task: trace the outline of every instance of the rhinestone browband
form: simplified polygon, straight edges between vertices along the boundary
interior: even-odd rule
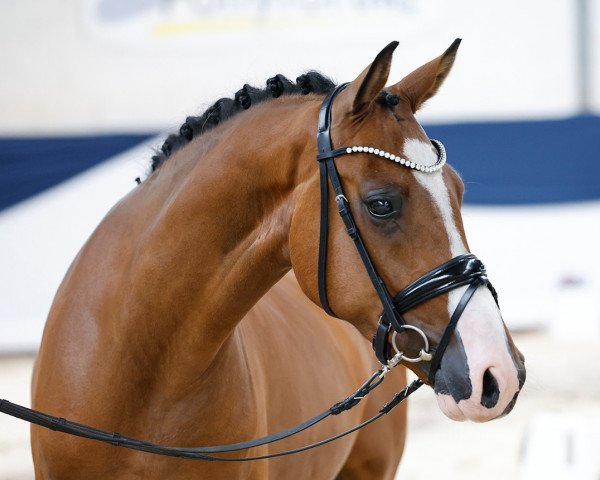
[[[358,146],[346,147],[344,151],[348,154],[355,153],[368,153],[382,157],[409,168],[426,173],[433,173],[441,169],[446,162],[446,153],[444,145],[438,140],[430,139],[431,142],[438,152],[438,161],[433,165],[427,166],[412,162],[398,155],[393,154],[377,148],[368,146]]]

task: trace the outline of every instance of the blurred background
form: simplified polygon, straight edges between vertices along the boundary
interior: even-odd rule
[[[443,52],[457,36],[463,39],[455,66],[439,93],[418,115],[430,137],[444,141],[450,160],[467,184],[463,216],[471,249],[484,260],[500,296],[504,317],[528,363],[528,382],[514,411],[507,418],[484,425],[454,423],[442,417],[430,391],[419,391],[411,403],[408,447],[397,478],[429,479],[432,467],[451,479],[600,479],[600,145],[600,0],[453,0],[256,0],[252,1],[226,0],[3,0],[0,9],[0,397],[28,404],[31,368],[53,295],[74,255],[109,208],[146,174],[153,150],[190,115],[202,112],[219,97],[233,95],[245,82],[262,87],[266,79],[280,72],[292,79],[310,69],[318,69],[338,82],[352,80],[390,40],[400,40],[390,78],[393,82]],[[28,426],[8,417],[0,417],[0,480],[33,478],[28,442]]]

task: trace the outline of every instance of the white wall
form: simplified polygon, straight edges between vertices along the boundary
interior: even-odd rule
[[[345,11],[335,17],[329,12],[291,18],[282,14],[275,23],[259,29],[252,25],[230,32],[220,23],[202,24],[190,33],[185,33],[185,16],[173,11],[160,20],[162,26],[176,26],[173,34],[155,35],[146,27],[157,19],[151,16],[127,28],[95,22],[89,13],[94,2],[9,0],[0,3],[0,134],[62,133],[84,131],[150,130],[180,125],[187,114],[196,112],[220,96],[233,94],[245,82],[260,84],[269,76],[280,72],[293,77],[309,68],[318,68],[341,81],[353,78],[393,38],[401,41],[391,76],[394,80],[443,51],[456,36],[464,39],[455,69],[439,95],[428,106],[421,117],[428,121],[562,116],[574,113],[577,107],[572,0],[512,0],[485,2],[462,0],[405,1],[405,8],[397,17],[373,8],[357,16]],[[592,292],[600,290],[600,203],[581,205],[526,208],[466,208],[465,221],[472,249],[485,260],[500,294],[505,318],[513,327],[542,323],[589,325],[589,332],[600,315]],[[72,258],[107,210],[133,186],[133,179],[144,172],[156,139],[129,153],[93,169],[48,192],[0,213],[0,351],[36,348],[52,297]],[[595,68],[594,101],[600,109],[600,73]],[[582,280],[565,294],[560,286],[567,277]],[[594,18],[600,18],[600,0],[594,0]],[[595,52],[595,65],[600,65],[600,52]],[[333,26],[325,25],[327,18],[334,20]]]
[[[294,77],[310,68],[318,68],[341,82],[355,77],[390,40],[400,40],[391,78],[395,81],[407,72],[441,53],[457,36],[464,39],[455,69],[439,96],[424,111],[423,118],[430,121],[559,116],[575,113],[577,106],[574,0],[511,0],[484,2],[473,0],[404,0],[396,10],[378,8],[329,10],[315,7],[322,2],[307,2],[314,6],[306,13],[277,9],[266,23],[257,24],[246,11],[193,23],[183,9],[191,0],[175,2],[180,7],[148,14],[132,22],[107,22],[95,15],[98,2],[111,0],[61,1],[10,0],[0,3],[0,106],[0,133],[57,132],[99,130],[154,130],[181,124],[186,115],[196,112],[220,96],[229,96],[247,82],[261,84],[276,72]],[[591,0],[594,4],[592,24],[600,24],[600,0]],[[600,108],[600,82],[594,81],[595,108]],[[600,50],[595,51],[596,66]]]
[[[110,208],[135,185],[134,178],[141,175],[146,169],[149,153],[158,140],[153,140],[137,147],[81,174],[62,184],[0,213],[0,352],[23,351],[33,351],[37,349],[47,314],[56,291],[69,265],[83,244]]]

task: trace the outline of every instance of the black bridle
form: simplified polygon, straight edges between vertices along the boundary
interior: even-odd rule
[[[421,380],[416,380],[399,392],[373,416],[355,427],[321,441],[291,450],[269,454],[240,458],[218,457],[213,454],[239,451],[270,444],[292,436],[311,427],[332,415],[337,415],[352,408],[381,383],[390,369],[402,361],[430,361],[429,382],[432,386],[444,352],[459,319],[467,304],[478,287],[486,284],[497,302],[496,292],[488,281],[484,265],[472,254],[458,256],[417,279],[392,298],[376,269],[362,240],[343,189],[334,161],[335,157],[353,152],[347,147],[332,149],[330,131],[333,101],[337,95],[348,84],[343,84],[334,89],[324,100],[319,114],[318,133],[318,159],[320,163],[321,217],[318,269],[318,279],[320,302],[329,315],[335,316],[327,300],[326,273],[329,193],[328,178],[333,188],[338,209],[348,232],[354,243],[383,306],[383,310],[373,341],[374,352],[382,365],[357,391],[318,415],[300,424],[272,435],[248,441],[227,445],[193,448],[167,447],[114,432],[110,432],[50,415],[12,403],[6,400],[0,400],[0,412],[13,416],[49,429],[122,447],[156,454],[197,460],[237,462],[272,458],[297,453],[323,445],[357,431],[388,413],[423,384]],[[402,314],[431,298],[464,285],[468,285],[450,320],[433,355],[429,351],[427,338],[421,330],[405,322]],[[418,359],[410,359],[397,350],[394,356],[390,355],[389,336],[402,333],[407,329],[418,330],[426,343]]]
[[[329,183],[331,183],[339,212],[348,233],[354,243],[375,290],[379,296],[383,309],[373,340],[375,355],[383,366],[393,367],[402,360],[408,359],[398,350],[395,356],[390,356],[389,337],[391,332],[399,334],[409,329],[418,331],[424,339],[426,348],[421,350],[420,357],[412,361],[431,360],[428,382],[432,387],[435,382],[435,374],[458,321],[472,296],[479,286],[487,284],[497,304],[497,295],[487,277],[485,266],[474,254],[464,254],[454,258],[419,278],[405,288],[393,298],[390,293],[371,259],[355,221],[334,162],[335,157],[356,153],[361,153],[348,146],[333,148],[331,138],[332,109],[335,98],[348,84],[338,85],[324,100],[319,114],[317,139],[318,147],[318,159],[320,166],[320,233],[318,267],[318,286],[320,302],[328,315],[335,316],[327,297],[326,272],[328,237]],[[427,349],[428,343],[427,338],[423,332],[415,326],[407,325],[402,314],[431,298],[465,285],[468,285],[449,322],[433,355]],[[435,141],[434,145],[440,154],[439,142]]]

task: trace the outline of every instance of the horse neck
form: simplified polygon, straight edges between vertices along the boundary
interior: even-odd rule
[[[291,98],[285,101],[271,102],[253,107],[179,150],[132,195],[141,199],[146,212],[157,212],[140,235],[136,257],[141,260],[134,268],[133,283],[137,290],[135,298],[142,298],[144,307],[135,315],[154,325],[146,343],[162,339],[177,356],[195,364],[196,374],[200,365],[209,366],[236,325],[253,305],[290,269],[288,238],[296,187],[317,174],[316,162],[300,161],[314,134],[307,126],[314,123],[315,111],[310,102]]]

